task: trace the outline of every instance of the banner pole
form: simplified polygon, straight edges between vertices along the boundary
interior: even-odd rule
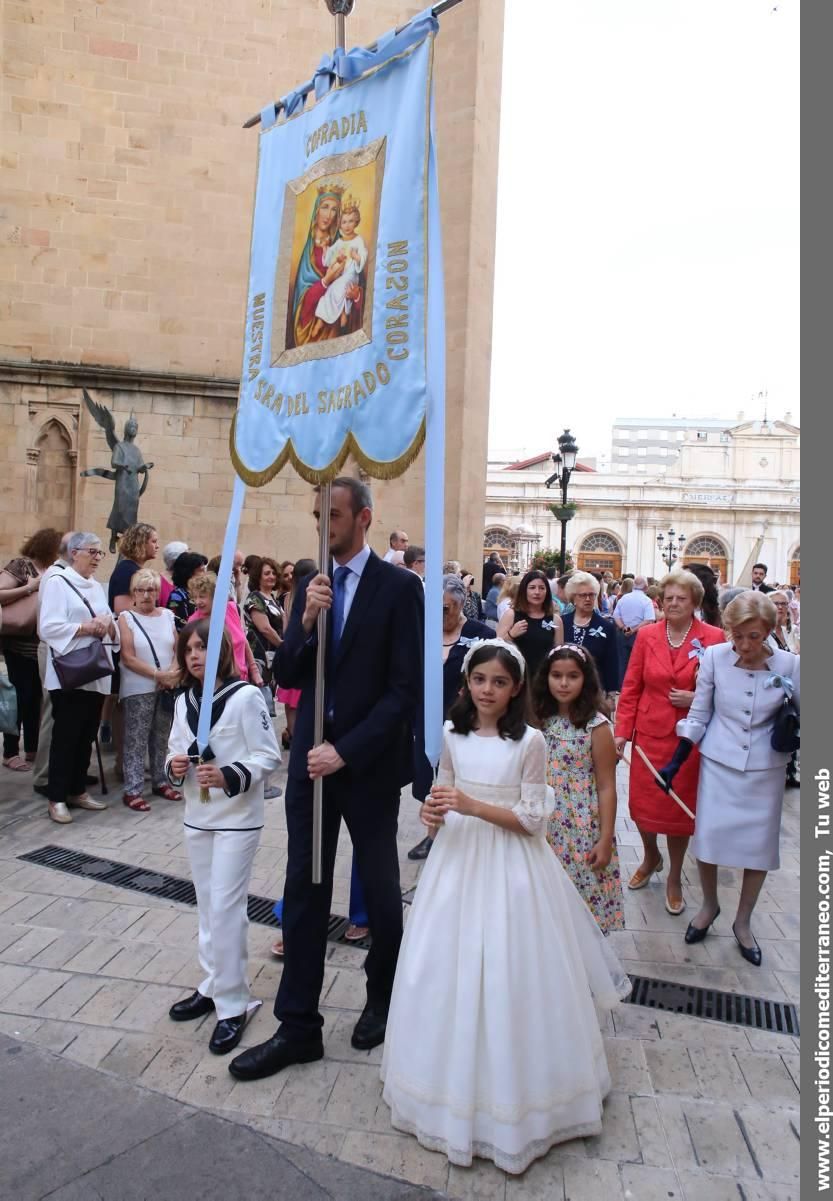
[[[327,645],[327,610],[320,610],[317,620],[317,641],[314,720],[314,746],[320,746],[324,739],[325,695],[325,680]],[[319,886],[322,881],[322,832],[324,779],[318,776],[313,784],[312,859],[312,883]],[[329,543],[330,530],[331,484],[328,480],[319,487],[319,569],[322,574],[329,575],[330,559]],[[345,14],[352,10],[352,0],[335,4],[330,0],[324,0],[334,19],[334,49],[345,48],[346,32]]]

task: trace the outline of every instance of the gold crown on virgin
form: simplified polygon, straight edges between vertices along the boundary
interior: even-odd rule
[[[325,194],[334,194],[341,197],[345,191],[347,186],[345,182],[337,179],[333,179],[325,181],[318,185],[317,190],[319,196]]]

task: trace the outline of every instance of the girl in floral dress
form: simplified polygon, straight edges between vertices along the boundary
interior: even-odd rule
[[[595,662],[583,647],[566,643],[552,650],[537,671],[533,684],[533,705],[547,744],[547,779],[555,794],[555,808],[548,821],[547,839],[604,933],[624,929],[624,909],[618,856],[614,836],[617,803],[615,773],[617,760],[611,724],[605,715],[603,695]]]

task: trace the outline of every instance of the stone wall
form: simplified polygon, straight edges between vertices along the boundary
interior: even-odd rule
[[[78,477],[80,469],[108,465],[107,445],[81,404],[81,386],[115,410],[119,427],[132,407],[140,420],[139,445],[156,466],[140,514],[158,522],[163,538],[178,537],[205,548],[219,546],[231,485],[227,438],[240,362],[257,134],[242,131],[241,121],[307,75],[332,39],[332,22],[320,0],[205,0],[189,3],[63,0],[5,0],[2,20],[6,54],[0,123],[5,184],[0,220],[3,253],[0,352],[0,519],[0,556],[14,548],[23,534],[46,522],[103,529],[110,506],[110,485]],[[484,515],[499,103],[503,7],[501,0],[469,0],[443,19],[436,55],[437,124],[447,299],[448,421],[446,555],[478,563]],[[248,499],[241,541],[289,557],[307,553],[316,542],[308,516],[309,489],[286,472]],[[416,541],[422,536],[422,460],[403,479],[377,486],[376,547],[384,548],[388,529],[402,524]],[[420,7],[379,0],[361,5],[348,23],[349,43],[367,42]]]

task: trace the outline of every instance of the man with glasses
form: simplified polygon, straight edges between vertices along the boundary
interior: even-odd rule
[[[404,554],[404,567],[419,576],[424,586],[425,566],[425,551],[423,547],[409,545]]]

